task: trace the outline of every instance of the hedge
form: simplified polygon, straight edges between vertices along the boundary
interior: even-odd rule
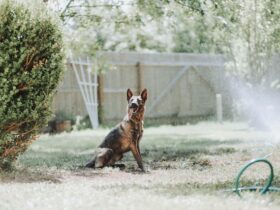
[[[30,143],[35,140],[38,132],[47,122],[51,114],[51,104],[55,91],[63,72],[63,62],[64,56],[63,49],[62,34],[59,27],[52,18],[44,13],[37,12],[36,16],[26,7],[16,2],[7,0],[0,2],[0,169],[9,168],[18,155],[25,151]]]

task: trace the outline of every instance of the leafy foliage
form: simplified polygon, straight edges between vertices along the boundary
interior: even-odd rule
[[[59,28],[49,17],[38,16],[32,16],[30,11],[23,6],[12,1],[3,1],[0,6],[0,91],[0,123],[0,168],[5,168],[9,167],[12,161],[16,159],[19,154],[23,152],[35,137],[37,131],[45,125],[51,113],[50,106],[54,93],[63,71],[62,37]]]
[[[105,51],[120,51],[124,50],[135,51],[169,51],[195,53],[221,53],[227,55],[230,61],[227,66],[228,72],[245,78],[248,83],[257,84],[261,83],[268,69],[267,61],[271,55],[279,53],[280,47],[280,25],[279,21],[280,13],[280,2],[268,0],[258,1],[228,0],[141,0],[134,1],[130,0],[109,1],[102,0],[94,2],[83,0],[69,0],[67,6],[63,11],[63,19],[65,24],[72,27],[65,27],[67,40],[72,49],[81,53],[92,53],[98,50]]]

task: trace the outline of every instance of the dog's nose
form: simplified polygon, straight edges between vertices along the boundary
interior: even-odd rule
[[[138,106],[138,104],[136,103],[132,103],[130,106],[130,108],[137,108]]]

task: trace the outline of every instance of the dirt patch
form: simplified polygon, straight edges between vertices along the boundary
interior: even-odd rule
[[[5,183],[9,183],[13,182],[20,183],[26,183],[41,182],[60,183],[61,183],[61,178],[63,177],[56,172],[55,173],[53,172],[43,171],[42,169],[36,170],[32,169],[32,170],[25,169],[21,169],[17,168],[12,171],[8,172],[4,172],[0,173],[0,182]]]

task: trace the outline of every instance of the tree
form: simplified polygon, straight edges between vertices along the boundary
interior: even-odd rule
[[[222,0],[166,0],[108,1],[102,0],[94,2],[83,0],[68,0],[60,10],[61,16],[65,24],[66,39],[76,50],[81,52],[92,53],[98,50],[107,50],[118,51],[122,50],[139,51],[168,51],[183,52],[206,53],[221,53],[227,55],[231,61],[227,64],[229,72],[236,74],[255,84],[260,83],[267,70],[266,65],[266,61],[269,56],[278,52],[280,47],[280,32],[279,16],[280,2],[267,0],[262,1]]]

